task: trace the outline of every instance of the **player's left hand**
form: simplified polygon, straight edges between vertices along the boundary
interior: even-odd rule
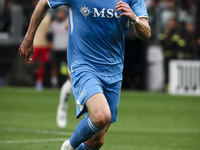
[[[125,16],[129,18],[128,19],[132,21],[136,21],[136,19],[137,17],[128,4],[121,1],[117,3],[116,6],[115,10],[116,12],[121,11],[123,12],[119,15],[121,16]]]

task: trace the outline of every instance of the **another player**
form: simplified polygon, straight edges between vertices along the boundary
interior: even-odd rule
[[[60,71],[62,67],[67,68],[66,63],[66,53],[68,41],[68,17],[66,17],[66,7],[63,7],[58,9],[56,15],[56,19],[52,24],[49,31],[51,34],[53,38],[52,49],[52,59],[52,83],[53,87],[57,87],[61,82],[58,82],[59,71]],[[68,101],[72,92],[72,86],[70,80],[70,74],[68,71],[67,79],[65,83],[62,86],[59,99],[59,103],[57,111],[56,119],[57,125],[61,128],[65,128],[67,125],[67,117]],[[64,61],[64,66],[62,65],[63,63]]]
[[[67,21],[66,12],[66,7],[63,7],[58,9],[57,8],[55,20],[51,23],[51,25],[49,29],[49,35],[53,36],[52,37],[51,59],[52,68],[51,73],[51,83],[53,87],[58,87],[61,85],[62,81],[60,77],[60,71],[63,65],[64,64],[65,64],[64,67],[66,67],[66,53],[68,42],[68,30],[66,30],[66,19]]]
[[[63,143],[61,150],[85,150],[99,149],[103,144],[105,134],[112,122],[116,122],[117,118],[117,112],[121,88],[124,54],[124,42],[128,21],[131,21],[139,38],[147,40],[151,37],[150,28],[148,22],[148,16],[144,0],[123,0],[124,2],[116,0],[103,0],[99,1],[83,0],[40,0],[33,14],[30,25],[24,40],[19,50],[19,53],[24,60],[28,61],[33,53],[32,42],[36,29],[49,6],[55,8],[61,5],[70,5],[69,18],[69,41],[67,55],[67,59],[71,74],[71,80],[73,88],[73,92],[76,100],[77,107],[77,119],[86,111],[86,116],[80,121],[71,138]]]
[[[50,46],[49,42],[47,38],[48,29],[50,25],[51,21],[51,15],[48,13],[47,13],[44,18],[37,30],[34,40],[33,44],[34,46],[34,50],[35,52],[33,56],[33,61],[37,62],[39,65],[37,69],[37,73],[36,84],[35,86],[37,90],[42,90],[43,88],[43,82],[46,70],[46,66],[50,61]]]

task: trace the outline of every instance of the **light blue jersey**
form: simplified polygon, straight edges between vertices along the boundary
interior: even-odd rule
[[[91,68],[99,73],[104,76],[112,76],[117,74],[122,73],[123,69],[124,53],[124,45],[125,35],[127,30],[128,24],[128,20],[126,16],[119,17],[120,12],[115,13],[115,6],[119,0],[48,0],[50,7],[55,8],[61,5],[69,5],[69,38],[67,54],[67,58],[69,67],[71,72],[81,69],[82,70],[86,69]],[[148,17],[148,16],[144,0],[123,0],[123,2],[127,3],[132,9],[135,14],[139,17]]]

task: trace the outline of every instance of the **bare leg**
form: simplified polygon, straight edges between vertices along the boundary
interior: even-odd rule
[[[110,110],[109,105],[105,97],[102,93],[98,93],[94,95],[89,98],[86,103],[86,106],[88,110],[89,115],[92,120],[92,121],[97,127],[102,128],[103,128],[110,122],[111,118],[111,114]]]
[[[85,142],[87,145],[95,149],[100,149],[100,147],[104,144],[104,140],[105,134],[110,126],[111,124],[111,122],[109,122],[104,129],[99,132],[92,138]]]
[[[92,140],[96,142],[95,147],[101,147],[103,143],[104,137],[105,132],[106,132],[109,125],[108,125],[111,119],[111,114],[109,105],[106,98],[105,97],[102,93],[97,93],[89,98],[86,103],[87,111],[88,109],[89,116],[84,118],[80,121],[71,138],[70,139],[70,143],[69,141],[65,141],[62,146],[61,149],[61,150],[65,150],[65,148],[69,149],[70,150],[72,149],[73,150],[79,146],[80,146],[80,144],[86,141],[93,143],[91,142],[93,141],[87,141],[92,138],[94,139]],[[102,132],[100,131],[103,130]]]
[[[52,66],[51,75],[51,83],[53,87],[57,87],[58,85],[58,70],[57,72],[58,68],[58,65],[57,64],[53,64]]]

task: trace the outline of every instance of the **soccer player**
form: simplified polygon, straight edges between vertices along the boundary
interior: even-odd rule
[[[60,86],[61,81],[59,79],[59,71],[63,63],[66,64],[66,53],[68,42],[68,30],[66,30],[66,19],[67,21],[66,15],[66,11],[63,9],[66,9],[66,7],[61,8],[57,9],[56,16],[56,18],[52,23],[49,29],[49,34],[52,35],[52,41],[51,60],[52,65],[51,76],[51,82],[53,87],[56,87]]]
[[[37,90],[42,90],[43,88],[43,82],[46,70],[46,67],[47,65],[50,61],[50,44],[47,38],[48,29],[51,23],[51,15],[48,13],[47,13],[44,18],[39,27],[36,33],[33,44],[34,48],[33,62],[37,62],[39,65],[37,69],[37,73],[36,84],[35,86]]]
[[[53,87],[57,87],[59,85],[58,82],[58,72],[62,65],[62,67],[67,67],[66,64],[66,54],[68,39],[68,17],[66,17],[66,11],[67,7],[60,7],[57,11],[56,15],[56,19],[52,24],[49,30],[49,31],[53,36],[53,40],[52,58],[52,83]],[[72,86],[70,80],[70,75],[68,72],[66,82],[62,85],[59,99],[59,103],[57,111],[56,121],[57,125],[61,128],[65,128],[67,125],[67,115],[68,103],[70,96],[72,92]],[[62,64],[64,61],[64,66]]]
[[[30,60],[33,52],[32,45],[32,41],[36,30],[43,16],[49,7],[55,8],[61,5],[69,5],[69,38],[67,54],[67,59],[71,74],[71,80],[74,94],[76,101],[77,119],[86,112],[86,116],[80,121],[71,138],[63,143],[61,150],[91,150],[95,149],[98,150],[103,144],[105,134],[112,122],[116,122],[117,118],[117,112],[121,88],[124,54],[124,42],[129,20],[134,27],[136,33],[140,39],[147,40],[151,37],[150,28],[148,22],[148,16],[144,0],[125,0],[121,1],[117,0],[100,0],[102,1],[93,0],[40,0],[33,14],[28,31],[22,44],[19,49],[19,53],[24,60],[26,61]]]

